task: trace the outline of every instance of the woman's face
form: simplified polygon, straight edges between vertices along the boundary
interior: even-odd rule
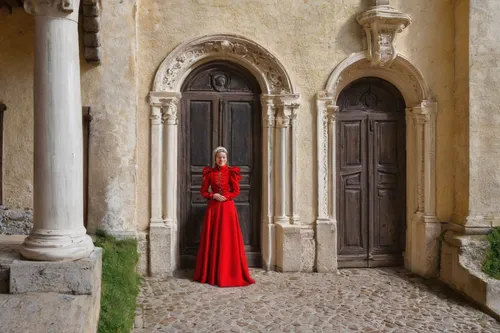
[[[222,152],[220,152],[216,154],[216,164],[220,167],[226,165],[227,161],[227,158],[226,153]]]

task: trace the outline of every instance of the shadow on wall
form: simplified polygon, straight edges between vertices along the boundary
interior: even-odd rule
[[[375,0],[361,0],[359,4],[358,10],[345,21],[346,23],[340,28],[336,37],[335,43],[335,47],[343,51],[347,55],[358,52],[362,51],[364,49],[363,45],[363,41],[365,36],[363,32],[362,28],[357,21],[357,16],[374,4]]]

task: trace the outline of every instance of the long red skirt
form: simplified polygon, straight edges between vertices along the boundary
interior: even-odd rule
[[[221,202],[211,200],[207,205],[196,262],[196,266],[194,274],[194,280],[203,283],[207,283],[221,287],[231,287],[246,286],[255,282],[250,276],[241,232],[236,208],[232,200]]]

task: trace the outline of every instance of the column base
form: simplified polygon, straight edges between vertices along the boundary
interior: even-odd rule
[[[85,229],[82,225],[82,228],[75,230],[58,230],[34,229],[31,233],[25,240],[20,249],[20,253],[24,258],[39,261],[72,261],[88,257],[90,253],[94,250],[94,245],[90,236],[86,234]]]
[[[276,264],[276,253],[275,230],[275,224],[269,223],[269,221],[265,220],[262,225],[263,225],[262,237],[261,241],[262,247],[262,264],[263,268],[269,271],[275,270]]]
[[[102,264],[102,250],[95,247],[89,256],[78,261],[66,262],[39,262],[16,260],[10,265],[10,290],[1,296],[3,304],[0,320],[3,332],[64,332],[85,333],[96,332],[99,318],[100,308]]]
[[[435,216],[415,215],[409,226],[406,241],[407,243],[405,257],[405,268],[414,273],[426,278],[439,277],[439,263],[440,237],[442,229],[441,224]]]
[[[302,257],[301,230],[300,226],[286,223],[278,223],[275,225],[276,239],[276,267],[279,272],[298,272],[301,270],[302,262]]]
[[[337,258],[337,221],[332,219],[318,219],[316,222],[316,268],[317,272],[324,273],[337,272],[338,265]]]
[[[176,268],[176,228],[171,225],[167,225],[161,222],[162,223],[152,223],[150,226],[149,235],[150,267],[149,271],[151,276],[159,277],[172,275]]]

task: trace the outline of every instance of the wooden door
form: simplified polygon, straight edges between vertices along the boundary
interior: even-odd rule
[[[397,89],[386,81],[374,78],[365,78],[352,83],[343,90],[339,97],[338,103],[340,108],[337,118],[337,208],[339,225],[338,234],[338,255],[339,267],[369,267],[398,265],[402,263],[402,254],[405,243],[405,213],[406,209],[405,188],[405,107],[403,98]]]
[[[211,63],[200,68],[187,79],[184,88],[180,121],[179,174],[180,185],[179,190],[180,203],[179,207],[180,245],[181,267],[194,267],[207,200],[203,198],[199,192],[202,180],[202,169],[208,165],[213,165],[212,152],[217,146],[224,146],[229,150],[228,165],[241,167],[242,177],[240,184],[241,194],[234,200],[238,212],[247,258],[250,266],[260,267],[260,211],[261,179],[260,170],[261,124],[259,94],[259,87],[254,78],[242,68],[222,63]]]

